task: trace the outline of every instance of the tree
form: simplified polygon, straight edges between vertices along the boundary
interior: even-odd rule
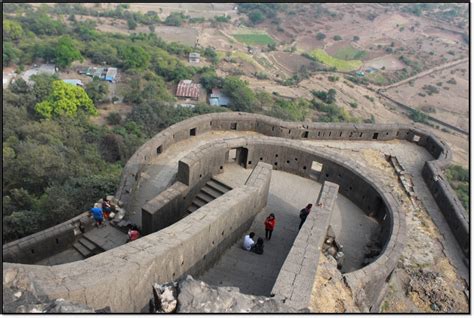
[[[178,13],[174,12],[170,14],[170,15],[166,17],[165,22],[164,20],[165,25],[174,26],[181,26],[182,22],[183,24],[184,17],[182,13]]]
[[[55,52],[56,58],[56,63],[59,67],[64,68],[68,67],[73,61],[78,60],[83,60],[80,51],[76,47],[76,45],[73,40],[70,36],[62,36],[58,41]]]
[[[64,115],[73,116],[81,109],[90,114],[97,114],[97,111],[94,106],[92,101],[82,88],[71,84],[68,84],[60,80],[57,80],[52,83],[52,91],[48,98],[44,101],[36,104],[35,109],[39,114],[46,118],[56,117]]]
[[[230,76],[224,80],[223,91],[226,95],[230,97],[232,101],[230,106],[232,110],[239,111],[244,111],[249,112],[253,110],[256,104],[257,100],[255,95],[253,91],[248,87],[246,82],[243,81],[236,77]]]
[[[342,40],[342,37],[339,35],[335,35],[333,38],[333,40],[338,41]]]
[[[93,81],[88,83],[85,88],[87,95],[91,98],[95,105],[105,102],[107,99],[108,91],[108,87],[107,83],[97,78],[94,78]]]
[[[143,47],[134,45],[127,45],[127,46],[119,48],[119,55],[122,60],[124,67],[127,69],[135,68],[136,69],[143,69],[147,68],[150,60],[150,55],[145,51]]]
[[[353,41],[356,42],[360,40],[360,37],[358,36],[353,36]]]
[[[324,40],[326,37],[326,35],[324,33],[320,32],[318,32],[316,36],[316,39],[320,41]]]
[[[249,12],[248,16],[250,20],[253,24],[257,24],[261,23],[264,19],[264,16],[261,11],[257,10],[256,10]]]
[[[132,18],[128,18],[127,21],[128,29],[131,30],[135,30],[138,25],[136,21]]]
[[[3,21],[3,40],[6,41],[11,40],[16,41],[20,39],[23,34],[23,29],[19,23],[11,20],[5,19]]]

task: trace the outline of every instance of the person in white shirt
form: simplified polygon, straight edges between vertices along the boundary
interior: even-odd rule
[[[256,235],[254,234],[256,233],[252,232],[250,233],[244,237],[243,248],[244,249],[248,251],[251,251],[252,247],[256,244],[255,243],[253,239],[253,237]]]

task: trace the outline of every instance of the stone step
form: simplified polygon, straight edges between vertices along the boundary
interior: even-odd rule
[[[212,188],[206,185],[201,189],[201,192],[206,194],[214,198],[215,199],[222,195],[223,193]]]
[[[232,187],[221,181],[217,179],[213,178],[211,178],[210,181],[212,181],[227,189],[227,191],[226,192],[233,189],[232,188]]]
[[[207,202],[202,199],[198,197],[195,197],[193,201],[191,202],[195,205],[199,207],[201,207],[207,204],[209,202]]]
[[[190,207],[187,209],[188,213],[191,213],[197,210],[198,209],[199,209],[198,205],[197,207],[193,202]]]
[[[76,249],[82,256],[86,258],[91,256],[94,254],[91,251],[81,244],[77,242],[73,244],[74,249]]]
[[[196,197],[206,202],[207,203],[208,203],[214,200],[215,198],[201,191]]]
[[[230,189],[230,188],[217,181],[213,179],[212,179],[206,183],[206,185],[212,188],[220,193],[221,193],[221,195],[229,191]]]
[[[98,248],[98,246],[92,242],[87,239],[83,237],[77,241],[85,247],[92,252],[93,251],[97,248]]]

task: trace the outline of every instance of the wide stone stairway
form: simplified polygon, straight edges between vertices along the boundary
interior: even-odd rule
[[[206,204],[214,200],[232,189],[232,188],[225,184],[213,178],[211,178],[195,197],[191,204],[188,208],[186,212],[189,214],[195,211]]]

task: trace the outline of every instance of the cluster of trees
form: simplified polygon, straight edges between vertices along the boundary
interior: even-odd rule
[[[262,22],[266,19],[276,19],[278,12],[282,10],[285,6],[285,4],[275,3],[239,3],[238,7],[239,11],[246,14],[252,24],[258,24]]]

